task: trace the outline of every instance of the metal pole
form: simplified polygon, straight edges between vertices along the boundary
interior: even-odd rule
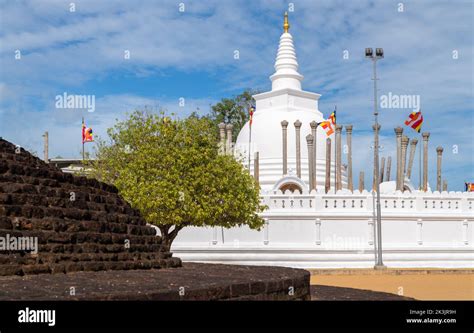
[[[377,87],[376,64],[377,59],[375,55],[373,58],[374,88],[374,109],[375,125],[376,129],[375,132],[374,165],[375,169],[378,175],[379,165],[379,131],[377,103]],[[378,253],[377,258],[377,262],[374,268],[377,269],[382,269],[386,267],[383,265],[382,256],[382,243],[381,220],[380,192],[380,183],[376,180],[377,201],[376,199],[377,225],[377,247]]]
[[[422,188],[422,158],[422,136],[420,131],[420,139],[419,156],[419,189],[421,192]]]
[[[250,123],[249,124],[249,143],[248,160],[248,169],[250,173],[251,161],[251,141],[252,127]],[[255,169],[255,164],[254,167]]]
[[[336,157],[337,151],[336,153],[337,142],[337,138],[335,132],[334,135],[334,194],[338,193],[337,192],[336,175]],[[335,124],[334,126],[336,126]]]
[[[48,131],[45,131],[43,136],[44,138],[44,161],[45,163],[49,163],[49,135]]]
[[[331,166],[330,167],[331,161],[331,140],[332,139],[328,138],[326,140],[326,161],[325,180],[325,193],[327,194],[330,190],[330,180],[331,170],[330,172]]]

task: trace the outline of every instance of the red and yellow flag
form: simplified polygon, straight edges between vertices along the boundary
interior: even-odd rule
[[[321,127],[325,130],[327,136],[329,136],[334,133],[334,128],[336,125],[336,111],[337,110],[333,111],[328,119],[320,123]]]
[[[93,133],[92,128],[87,128],[83,121],[82,126],[82,143],[89,142],[93,142]]]
[[[332,125],[336,125],[336,109],[334,112],[333,110],[333,114],[332,112],[328,120],[330,120]]]
[[[466,191],[469,192],[474,192],[474,183],[465,183]]]
[[[255,107],[253,106],[251,106],[249,110],[249,126],[252,126],[253,119],[253,115],[255,110]]]
[[[334,129],[333,128],[330,120],[327,120],[320,123],[321,127],[325,130],[327,136],[329,136],[334,133]]]
[[[421,113],[421,110],[417,112],[412,112],[409,116],[409,118],[405,121],[405,125],[409,126],[415,130],[419,133],[420,133],[422,124],[423,122],[423,117]]]

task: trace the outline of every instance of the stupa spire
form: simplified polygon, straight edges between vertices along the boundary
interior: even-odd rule
[[[290,27],[288,19],[288,14],[289,13],[285,12],[284,17],[284,25],[283,23],[284,32],[287,33]]]
[[[292,36],[288,31],[290,27],[288,19],[288,13],[285,11],[283,27],[284,31],[280,38],[280,42],[274,67],[275,68],[275,72],[270,78],[272,82],[272,91],[284,89],[290,89],[301,90],[301,83],[303,76],[298,71],[298,65]]]

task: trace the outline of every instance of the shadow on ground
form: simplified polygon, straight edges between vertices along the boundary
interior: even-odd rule
[[[311,300],[321,300],[325,301],[344,300],[356,301],[367,300],[379,301],[392,300],[416,300],[413,298],[401,296],[395,294],[373,291],[369,290],[359,289],[340,287],[329,286],[323,285],[311,285]]]

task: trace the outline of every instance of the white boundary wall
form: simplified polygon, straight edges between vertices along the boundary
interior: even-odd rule
[[[173,244],[172,251],[184,261],[190,261],[235,264],[274,265],[307,268],[341,268],[374,267],[374,236],[373,197],[372,192],[343,190],[335,194],[310,193],[296,194],[273,191],[262,193],[262,202],[269,207],[261,216],[266,219],[265,227],[258,232],[245,227],[226,229],[215,227],[200,228],[192,227],[183,229]],[[389,267],[425,267],[474,268],[473,228],[474,216],[474,193],[460,192],[397,192],[381,195],[383,255],[384,264]]]

